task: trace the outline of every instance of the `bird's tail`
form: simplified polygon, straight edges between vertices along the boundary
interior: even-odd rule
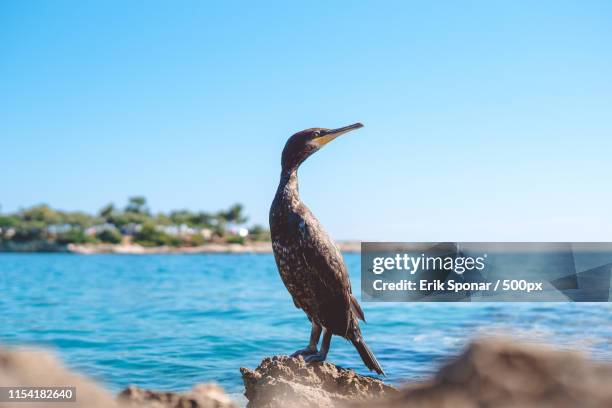
[[[352,344],[354,345],[358,352],[364,363],[370,370],[375,372],[381,375],[385,375],[383,370],[378,361],[365,342],[362,337],[359,335],[352,339],[351,340]]]

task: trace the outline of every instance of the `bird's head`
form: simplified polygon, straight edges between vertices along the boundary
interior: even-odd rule
[[[302,162],[325,145],[340,136],[350,131],[363,127],[362,123],[356,123],[351,125],[335,129],[315,128],[306,129],[295,134],[289,138],[283,150],[281,163],[283,172],[290,172],[296,170]]]

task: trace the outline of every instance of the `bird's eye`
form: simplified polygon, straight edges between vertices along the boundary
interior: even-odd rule
[[[320,136],[320,132],[319,131],[315,131],[313,134],[313,137],[316,138]]]

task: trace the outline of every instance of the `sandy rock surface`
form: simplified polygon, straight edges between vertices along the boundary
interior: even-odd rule
[[[215,384],[197,384],[190,391],[183,393],[156,391],[145,390],[135,386],[128,387],[119,394],[118,399],[122,407],[139,408],[239,408],[231,400],[221,387]]]
[[[541,346],[519,344],[507,339],[487,339],[472,343],[460,356],[441,368],[430,381],[405,387],[395,394],[368,404],[354,404],[353,407],[410,408],[471,408],[484,407],[507,408],[595,408],[612,407],[612,364],[603,364],[591,362],[578,353]]]
[[[62,363],[53,355],[43,351],[19,349],[0,349],[0,386],[7,386],[34,387],[39,386],[49,387],[56,386],[70,387],[76,387],[76,402],[54,402],[49,404],[42,402],[0,402],[0,408],[39,408],[43,407],[66,408],[117,408],[118,406],[113,395],[87,378],[74,373],[64,367]]]
[[[182,393],[144,390],[134,386],[129,387],[117,397],[92,381],[65,368],[61,362],[51,354],[43,351],[20,349],[0,349],[0,386],[39,387],[76,387],[76,402],[0,402],[0,408],[41,408],[45,407],[62,408],[188,408],[237,408],[222,388],[214,384],[199,384],[193,387],[190,391]]]
[[[294,358],[283,356],[265,358],[255,370],[240,368],[245,386],[245,395],[249,401],[247,407],[252,408],[302,407],[334,407],[348,402],[384,396],[395,393],[396,389],[377,379],[359,375],[352,370],[342,369],[328,362],[307,364],[302,357]]]

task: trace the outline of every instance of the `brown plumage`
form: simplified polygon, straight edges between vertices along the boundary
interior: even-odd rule
[[[338,129],[313,128],[296,133],[288,140],[282,154],[282,168],[280,184],[270,210],[270,224],[273,248],[276,261],[282,280],[293,298],[295,306],[304,310],[312,324],[311,338],[307,348],[297,351],[294,355],[303,355],[306,361],[324,361],[328,353],[332,335],[339,335],[351,341],[357,349],[366,366],[380,374],[384,373],[378,362],[363,340],[357,319],[365,320],[363,312],[352,292],[349,277],[342,255],[313,214],[299,198],[297,170],[301,163],[324,145],[344,133],[363,126],[359,123]],[[324,334],[321,350],[317,350],[318,341],[322,330]]]

